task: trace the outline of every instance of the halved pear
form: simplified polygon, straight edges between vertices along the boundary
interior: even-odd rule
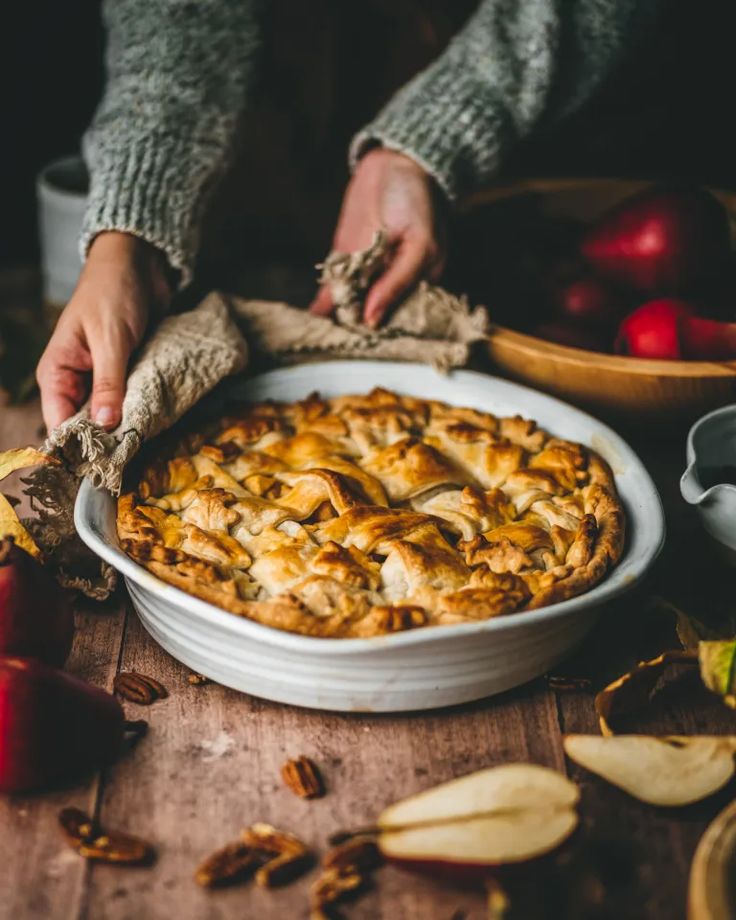
[[[385,858],[410,868],[438,870],[459,870],[458,875],[474,874],[466,870],[485,871],[493,867],[526,861],[547,853],[563,842],[577,826],[578,818],[575,807],[579,799],[578,787],[561,774],[548,768],[526,764],[510,764],[480,771],[430,789],[390,806],[378,817],[379,847]]]
[[[520,810],[528,811],[551,806],[568,809],[574,808],[579,799],[579,788],[559,772],[542,766],[520,763],[508,764],[486,769],[455,779],[409,797],[386,808],[379,816],[377,826],[383,830],[448,821]]]
[[[735,773],[736,736],[679,736],[655,737],[640,735],[619,735],[611,737],[602,737],[595,735],[567,735],[564,740],[565,751],[572,760],[644,802],[662,806],[682,806],[701,800],[724,786]]]

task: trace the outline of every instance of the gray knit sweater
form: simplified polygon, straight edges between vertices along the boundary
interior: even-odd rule
[[[108,34],[106,91],[84,140],[84,152],[91,176],[91,191],[81,241],[83,255],[99,231],[120,230],[134,233],[162,249],[185,283],[190,279],[198,244],[198,229],[209,193],[233,154],[235,134],[252,85],[259,38],[257,0],[105,0],[104,13]],[[351,164],[375,142],[410,155],[430,173],[451,201],[490,181],[515,141],[571,112],[592,94],[661,0],[484,0],[439,59],[405,85],[351,144]]]

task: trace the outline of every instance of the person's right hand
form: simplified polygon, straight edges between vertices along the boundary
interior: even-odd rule
[[[91,393],[91,419],[109,430],[120,423],[128,362],[133,351],[142,339],[150,318],[165,308],[171,296],[164,257],[160,251],[143,240],[126,233],[104,231],[94,239],[72,298],[61,314],[54,332],[39,362],[36,374],[41,393],[43,418],[49,431],[76,412]]]

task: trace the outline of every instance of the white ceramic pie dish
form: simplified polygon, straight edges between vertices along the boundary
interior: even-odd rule
[[[80,536],[91,549],[122,573],[143,625],[162,647],[184,664],[226,686],[275,701],[320,709],[368,712],[419,710],[467,702],[503,691],[537,677],[566,657],[594,625],[600,606],[632,588],[649,569],[663,545],[665,528],[661,503],[655,487],[638,456],[613,430],[586,414],[539,392],[487,375],[461,370],[445,376],[425,366],[394,362],[342,361],[303,365],[269,372],[237,384],[237,393],[253,401],[271,398],[292,401],[316,389],[326,396],[363,393],[378,385],[408,394],[507,415],[519,414],[533,419],[554,434],[594,447],[611,464],[627,514],[627,545],[622,559],[606,580],[582,596],[545,608],[470,624],[437,627],[366,639],[324,639],[287,633],[233,615],[157,579],[120,550],[116,534],[114,498],[83,483],[76,502],[75,521]]]

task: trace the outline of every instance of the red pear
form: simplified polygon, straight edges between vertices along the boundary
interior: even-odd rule
[[[706,190],[689,187],[660,187],[649,188],[630,198],[600,219],[584,236],[581,243],[581,252],[593,270],[602,277],[620,285],[651,293],[676,293],[689,290],[722,268],[729,255],[730,235],[727,213],[718,200]]]
[[[619,328],[616,343],[617,352],[635,357],[655,359],[730,360],[736,359],[736,323],[726,323],[697,316],[692,305],[686,301],[669,298],[663,298],[645,303],[623,320]]]
[[[125,726],[124,713],[116,697],[34,659],[3,656],[0,660],[0,792],[11,793],[44,788],[72,779],[95,767],[111,761],[121,751]]]
[[[10,539],[0,540],[0,655],[14,655],[38,658],[51,665],[62,667],[69,654],[74,636],[74,620],[70,595],[62,589],[46,569]]]
[[[564,320],[597,332],[609,332],[614,330],[626,311],[619,298],[601,281],[592,277],[583,277],[565,284],[556,291],[554,299],[557,311]]]

